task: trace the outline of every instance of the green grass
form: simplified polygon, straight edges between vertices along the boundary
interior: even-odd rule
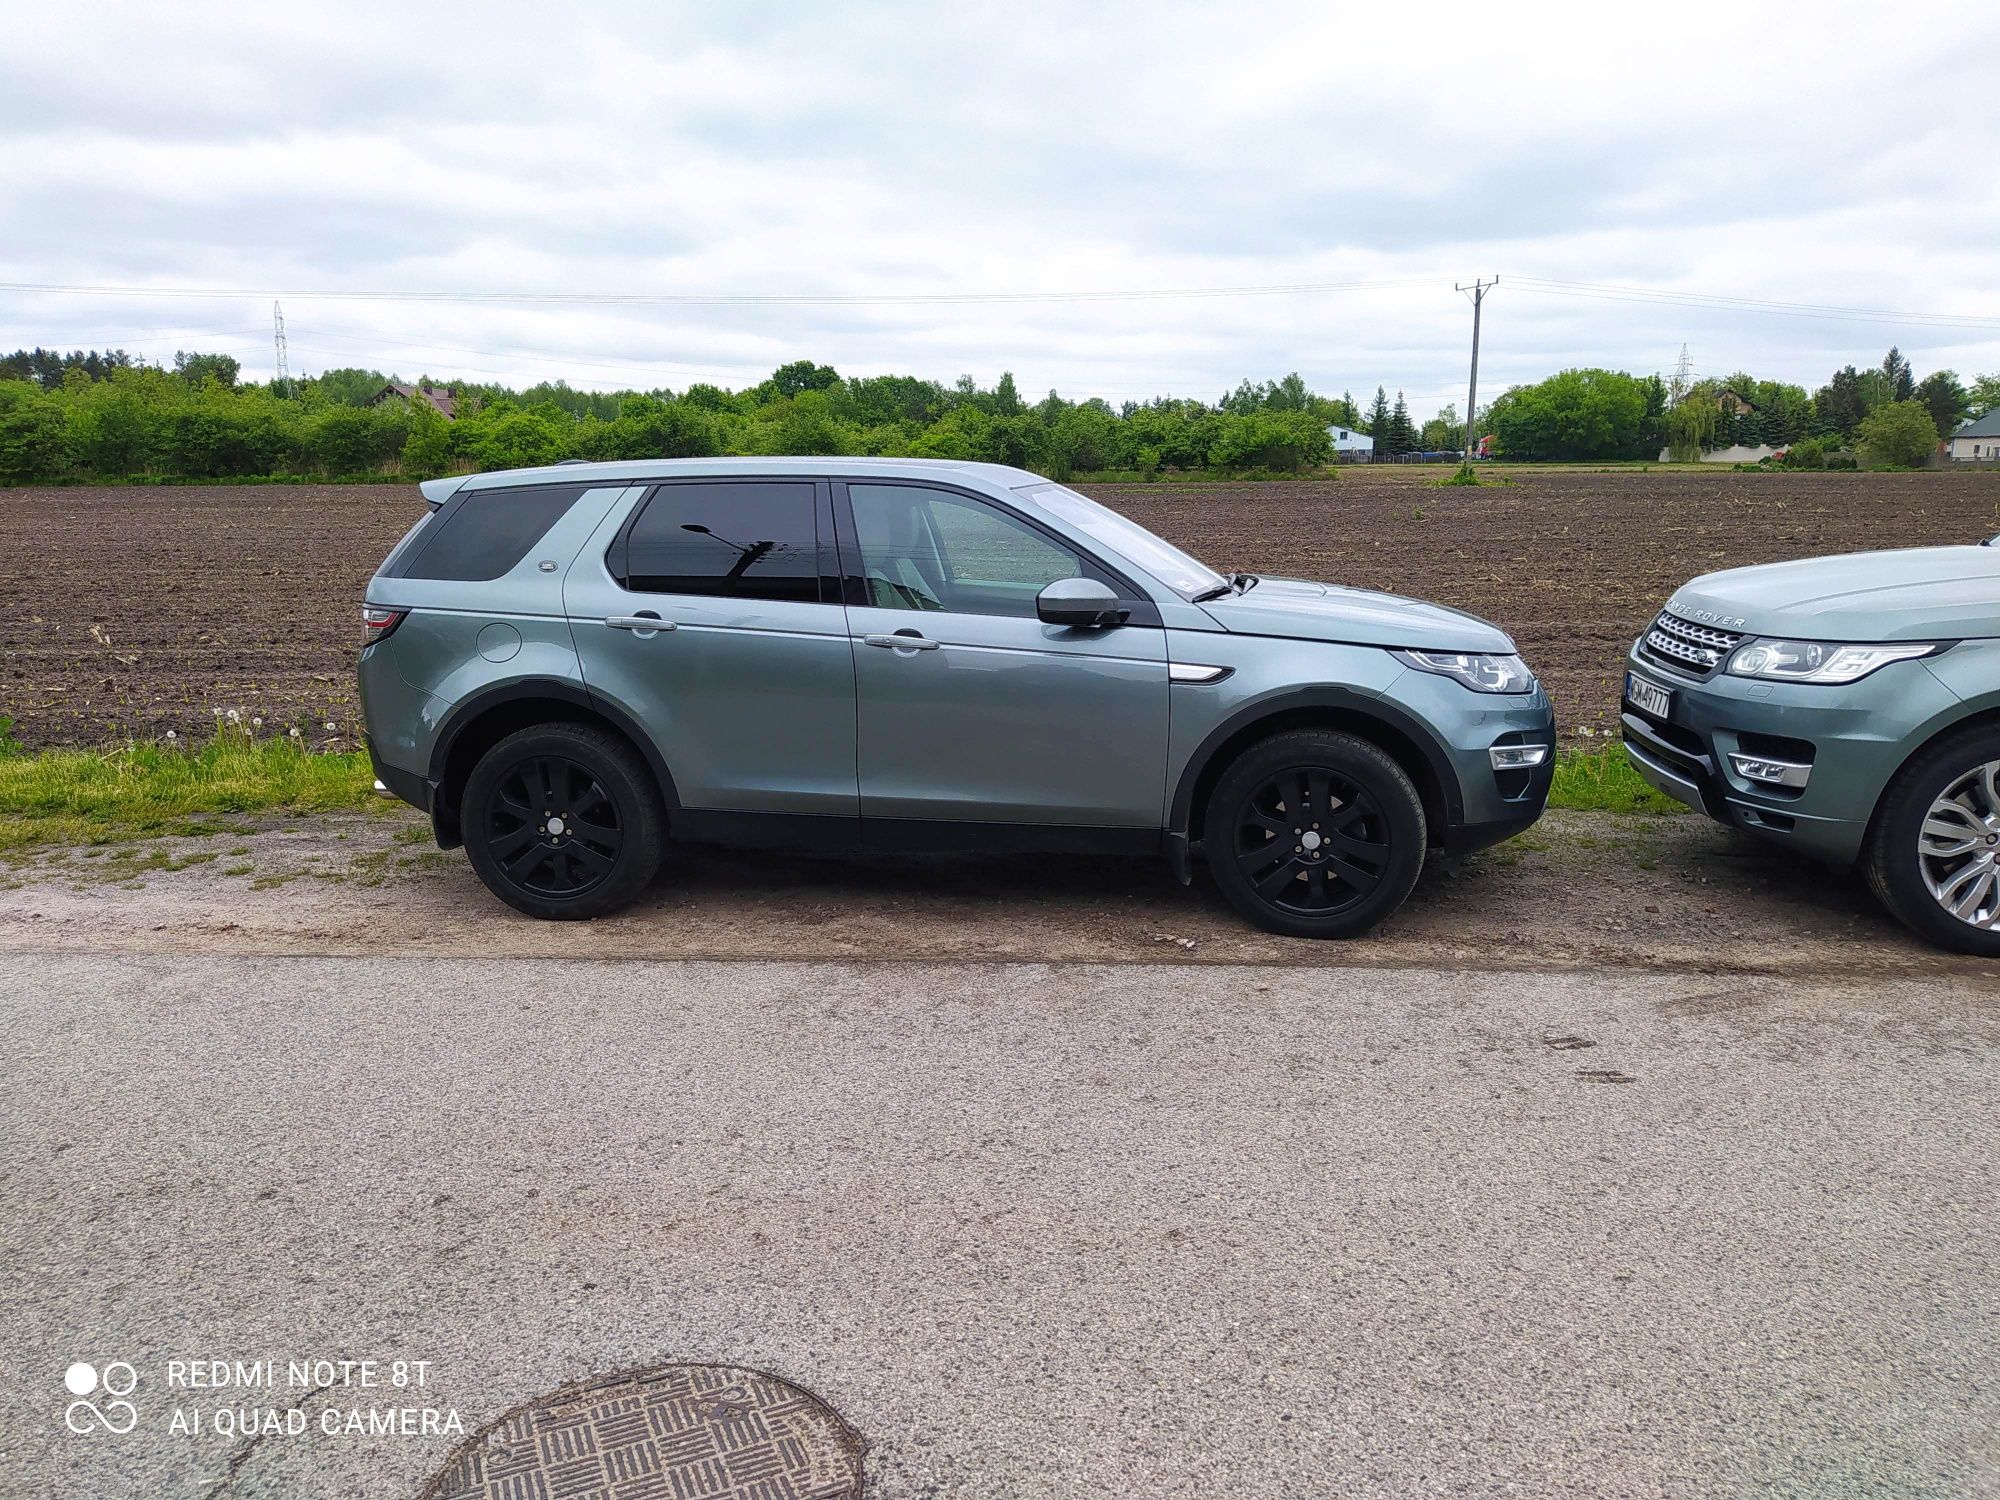
[[[0,756],[0,849],[48,843],[92,844],[160,834],[203,834],[223,831],[202,819],[215,814],[279,811],[298,813],[364,806],[371,802],[373,774],[365,752],[315,753],[287,738],[258,740],[231,732],[193,749],[155,743],[106,752],[62,750]]]
[[[225,826],[203,820],[217,815],[268,812],[303,813],[371,806],[373,774],[365,752],[315,753],[288,739],[258,739],[227,732],[197,749],[154,744],[101,753],[72,750],[0,754],[0,850],[59,843],[90,845],[164,834],[198,835],[224,832]],[[1676,813],[1685,809],[1644,783],[1618,746],[1603,750],[1563,750],[1558,757],[1550,803],[1554,808],[1632,813]],[[423,842],[419,829],[399,836],[399,842]]]
[[[1549,807],[1569,810],[1659,814],[1680,813],[1688,810],[1680,803],[1660,793],[1640,777],[1619,745],[1602,750],[1566,750],[1558,753]]]

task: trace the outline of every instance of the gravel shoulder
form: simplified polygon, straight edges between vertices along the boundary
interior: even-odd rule
[[[1802,862],[1694,817],[1553,813],[1526,835],[1458,862],[1433,859],[1408,906],[1368,939],[1329,945],[1270,936],[1247,927],[1202,880],[1183,890],[1157,861],[1017,858],[847,859],[680,849],[646,899],[628,912],[586,925],[536,923],[506,910],[477,883],[461,853],[436,851],[423,818],[388,804],[370,812],[217,824],[208,836],[22,852],[0,867],[0,952],[90,951],[181,953],[479,955],[686,959],[959,960],[1464,966],[1483,970],[1602,966],[1719,972],[1826,974],[1943,973],[1979,980],[2000,976],[2000,964],[1939,954],[1916,941],[1877,908],[1858,879]]]

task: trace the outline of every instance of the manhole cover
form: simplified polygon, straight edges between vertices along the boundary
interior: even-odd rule
[[[731,1366],[676,1364],[621,1374],[569,1387],[522,1405],[464,1443],[424,1493],[423,1500],[857,1500],[861,1493],[861,1442],[840,1416],[811,1393],[765,1373]]]

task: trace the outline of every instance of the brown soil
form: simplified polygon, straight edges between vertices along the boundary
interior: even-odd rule
[[[1217,565],[1388,589],[1463,607],[1507,627],[1549,685],[1565,727],[1614,725],[1619,662],[1629,641],[1679,582],[1716,567],[1847,550],[1977,539],[2000,529],[2000,473],[1904,475],[1508,470],[1506,487],[1433,488],[1436,469],[1348,469],[1337,483],[1089,486],[1095,494]],[[209,731],[219,711],[305,729],[316,744],[353,745],[357,727],[352,671],[361,594],[379,559],[421,511],[413,487],[334,486],[209,487],[0,490],[0,708],[31,747]]]

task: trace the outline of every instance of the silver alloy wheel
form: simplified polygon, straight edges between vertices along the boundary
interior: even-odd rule
[[[1942,908],[1968,925],[1989,929],[2000,928],[2000,761],[1989,761],[1956,778],[1931,805],[1920,828],[1917,847],[1919,869],[1927,889]]]

